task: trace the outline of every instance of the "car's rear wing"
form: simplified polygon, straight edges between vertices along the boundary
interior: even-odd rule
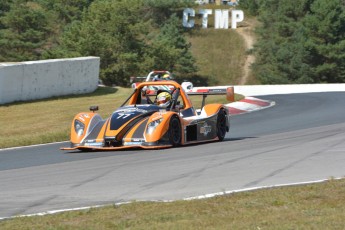
[[[234,88],[233,86],[229,86],[229,87],[207,87],[196,87],[191,90],[186,92],[189,95],[206,95],[204,96],[211,95],[226,95],[227,100],[233,102],[235,94],[234,93]]]
[[[205,100],[208,95],[226,95],[226,99],[231,102],[234,102],[235,100],[234,86],[230,86],[228,87],[196,87],[191,90],[186,92],[187,95],[201,95],[203,96],[202,107],[202,109],[205,104]]]
[[[139,77],[131,76],[130,79],[130,83],[140,82],[144,81],[147,77],[143,77],[137,76]]]

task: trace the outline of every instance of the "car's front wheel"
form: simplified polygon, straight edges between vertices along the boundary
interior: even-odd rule
[[[169,127],[169,139],[170,143],[174,146],[179,146],[181,143],[182,136],[181,135],[181,127],[180,122],[177,116],[172,116],[170,120]]]

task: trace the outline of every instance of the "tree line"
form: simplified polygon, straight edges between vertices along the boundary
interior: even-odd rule
[[[100,77],[106,85],[114,84],[122,86],[128,85],[130,76],[137,76],[155,69],[167,69],[178,75],[194,73],[197,69],[190,51],[190,45],[186,40],[178,14],[183,8],[193,6],[194,1],[190,0],[34,0],[30,1],[24,0],[1,0],[0,5],[0,62],[12,62],[85,56],[99,56],[101,60]]]
[[[260,25],[256,32],[258,41],[253,51],[256,56],[256,63],[252,66],[257,78],[264,84],[312,83],[340,83],[345,82],[345,0],[298,0],[294,1],[278,0],[241,0],[241,5],[251,14],[257,15]]]
[[[85,56],[99,56],[101,60],[100,76],[105,84],[128,85],[129,77],[142,75],[154,69],[167,69],[178,75],[189,76],[198,70],[190,50],[190,46],[185,37],[185,28],[182,27],[181,16],[182,9],[194,6],[194,0],[31,0],[0,0],[0,62],[12,62]],[[278,0],[240,0],[240,7],[244,9],[246,14],[256,15],[261,25],[256,30],[258,41],[253,51],[256,57],[256,62],[252,67],[257,79],[264,84],[345,82],[345,0],[298,0],[294,1]]]

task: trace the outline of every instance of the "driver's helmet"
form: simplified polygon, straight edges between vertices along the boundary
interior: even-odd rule
[[[157,95],[156,104],[163,107],[168,106],[170,103],[172,98],[170,93],[166,92],[162,92]]]
[[[170,80],[171,79],[169,74],[165,73],[167,74],[164,74],[162,78],[164,79],[162,80]]]

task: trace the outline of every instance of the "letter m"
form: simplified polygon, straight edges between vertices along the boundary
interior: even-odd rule
[[[228,29],[229,27],[229,10],[221,10],[217,9],[216,11],[215,9],[215,29]]]

